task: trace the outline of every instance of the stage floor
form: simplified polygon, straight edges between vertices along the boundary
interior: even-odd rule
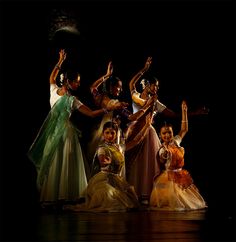
[[[170,242],[175,241],[184,242],[223,241],[221,242],[235,241],[234,224],[233,218],[217,213],[212,214],[208,210],[204,210],[185,212],[151,211],[145,208],[139,211],[123,213],[80,213],[60,211],[41,212],[37,219],[35,229],[31,235],[32,241],[63,242],[92,241],[92,242],[101,241],[117,242],[126,241],[132,241],[136,242],[143,241],[151,241]]]

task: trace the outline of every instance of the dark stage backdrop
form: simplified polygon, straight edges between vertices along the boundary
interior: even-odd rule
[[[196,117],[189,120],[189,131],[183,142],[186,152],[186,167],[192,175],[196,184],[207,201],[212,215],[216,211],[226,217],[234,217],[235,189],[235,63],[235,8],[234,1],[67,1],[63,2],[51,1],[1,1],[1,31],[0,36],[1,54],[1,198],[2,212],[11,207],[13,212],[32,215],[36,209],[35,171],[26,154],[49,110],[49,75],[58,58],[59,48],[65,48],[68,54],[64,67],[72,67],[78,69],[81,74],[81,86],[77,94],[82,102],[94,109],[92,98],[89,92],[89,85],[106,72],[108,61],[112,60],[114,65],[114,73],[122,79],[124,84],[124,99],[130,101],[128,83],[134,73],[143,67],[147,56],[153,56],[153,62],[150,72],[160,80],[159,99],[173,110],[180,111],[181,100],[186,99],[190,111],[202,106],[207,106],[211,110],[207,116]],[[77,114],[75,120],[80,120],[79,127],[83,132],[82,144],[85,148],[89,137],[90,126],[96,121]],[[173,120],[177,133],[180,127],[180,120]],[[156,129],[159,123],[165,119],[161,117],[156,119]],[[71,26],[65,31],[64,26]],[[9,223],[13,222],[9,217]]]

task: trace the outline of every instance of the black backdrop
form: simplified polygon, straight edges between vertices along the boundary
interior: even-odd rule
[[[174,111],[180,111],[181,100],[186,99],[190,110],[206,105],[211,110],[207,116],[190,118],[189,131],[183,142],[186,150],[186,167],[192,175],[196,184],[209,204],[209,210],[225,218],[234,217],[235,187],[235,62],[235,8],[234,1],[83,1],[66,2],[49,1],[30,2],[18,1],[1,1],[1,122],[1,198],[2,212],[5,218],[3,226],[13,223],[8,212],[22,216],[29,215],[29,222],[36,209],[37,195],[35,191],[35,169],[26,157],[26,153],[49,110],[49,88],[48,81],[50,72],[58,58],[59,48],[65,48],[68,54],[65,66],[69,65],[79,69],[82,78],[80,89],[77,94],[84,103],[94,109],[93,103],[88,89],[89,85],[101,75],[105,74],[108,61],[112,60],[114,64],[114,72],[124,81],[124,98],[129,100],[128,83],[133,74],[143,66],[148,55],[153,57],[151,72],[160,79],[159,99]],[[63,13],[78,24],[79,34],[60,32],[54,35],[52,26],[57,13]],[[86,145],[88,130],[93,121],[80,115],[80,127],[84,135],[84,145]],[[177,131],[179,122],[175,120]]]

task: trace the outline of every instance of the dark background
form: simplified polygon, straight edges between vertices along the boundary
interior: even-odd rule
[[[1,192],[2,232],[11,224],[17,224],[20,218],[25,217],[30,222],[37,210],[37,194],[35,190],[35,171],[26,154],[50,108],[49,103],[49,74],[58,60],[60,48],[65,48],[68,54],[63,68],[72,67],[78,69],[81,74],[81,86],[77,94],[82,102],[95,109],[88,87],[94,81],[106,72],[108,61],[113,60],[115,74],[124,81],[124,99],[129,100],[128,82],[137,71],[143,67],[147,57],[152,55],[153,61],[150,72],[160,79],[159,100],[175,111],[180,111],[180,105],[183,98],[187,101],[190,111],[202,106],[207,106],[211,110],[207,116],[189,118],[189,131],[183,141],[186,152],[185,163],[201,193],[209,204],[209,214],[215,214],[224,219],[234,219],[235,197],[235,8],[234,1],[210,1],[77,1],[72,2],[42,1],[1,1],[0,33],[1,55],[1,161]],[[55,35],[55,19],[62,15],[66,17],[67,22],[76,24],[80,34],[67,33],[60,31]],[[77,118],[81,121],[79,126],[83,133],[82,143],[85,147],[93,120],[78,114]],[[177,133],[180,126],[180,120],[173,120]],[[163,118],[156,118],[156,128]],[[12,216],[18,218],[13,220]]]

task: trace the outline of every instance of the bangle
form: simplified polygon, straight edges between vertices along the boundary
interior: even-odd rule
[[[108,110],[104,108],[102,108],[104,113],[107,114],[108,112]]]
[[[55,67],[59,70],[62,68],[57,64]]]
[[[143,108],[139,110],[142,111],[144,114],[145,112],[145,111]]]

